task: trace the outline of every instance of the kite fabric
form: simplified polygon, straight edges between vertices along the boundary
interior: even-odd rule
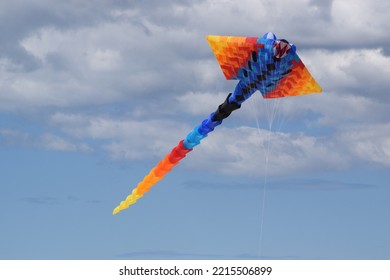
[[[229,94],[224,102],[210,116],[197,126],[182,140],[154,167],[132,191],[114,210],[112,214],[116,214],[133,204],[147,192],[190,152],[196,145],[219,125],[235,110],[239,109],[242,103],[258,90],[264,98],[276,98],[322,92],[321,88],[311,75],[296,53],[296,46],[283,39],[279,40],[270,32],[261,37],[207,36],[207,40],[227,80],[235,79],[239,81],[233,93]]]

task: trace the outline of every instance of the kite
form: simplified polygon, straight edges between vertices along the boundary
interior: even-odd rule
[[[269,32],[262,37],[206,36],[207,40],[227,80],[239,80],[233,93],[229,94],[224,102],[206,119],[197,126],[182,140],[155,166],[120,204],[113,211],[114,215],[135,203],[159,181],[192,150],[196,146],[226,118],[235,110],[239,109],[242,103],[258,90],[264,98],[277,98],[322,92],[321,88],[311,75],[299,57],[296,52],[296,46],[283,39],[278,39],[273,33]]]

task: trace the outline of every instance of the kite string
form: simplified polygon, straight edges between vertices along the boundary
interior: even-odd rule
[[[258,256],[261,257],[262,255],[262,247],[263,231],[265,215],[266,190],[267,181],[268,165],[268,152],[265,152],[266,164],[264,176],[263,187],[262,203],[260,215],[260,232],[259,237]],[[251,103],[254,106],[252,106],[256,124],[258,135],[260,140],[262,137],[262,135],[260,127],[259,116],[256,107],[256,101],[254,98]],[[270,139],[269,135],[268,138]]]
[[[270,132],[268,131],[266,147],[264,147],[265,155],[265,168],[263,186],[262,204],[261,208],[260,217],[260,229],[258,245],[258,256],[261,257],[262,255],[263,232],[264,230],[265,210],[266,196],[267,185],[268,167],[269,154],[270,138]],[[259,118],[258,114],[257,113],[257,107],[255,103],[255,100],[252,101],[253,106],[253,110],[255,118],[259,139],[262,139],[262,134],[260,129]],[[262,63],[259,64],[260,68],[260,72],[262,71],[261,67]],[[265,114],[268,115],[267,108]],[[263,59],[260,56],[259,59]],[[264,90],[264,84],[263,86],[263,92]]]
[[[280,118],[281,118],[280,111],[280,98],[267,98],[264,100],[265,104],[265,112],[268,123],[268,130],[264,148],[265,152],[265,166],[263,186],[262,205],[261,213],[260,230],[258,255],[262,258],[263,252],[263,237],[265,214],[265,209],[266,197],[268,181],[269,165],[269,161],[270,155],[273,149],[274,145],[271,140],[272,134],[273,125],[275,121],[280,124],[279,129],[281,129],[281,125]],[[280,74],[273,71],[271,73],[271,81],[272,83],[276,82],[275,88],[279,87],[280,81],[279,76]],[[277,64],[276,69],[279,69],[280,65],[280,61],[275,61],[275,64]],[[272,90],[271,89],[270,93],[272,97]],[[259,120],[256,120],[257,125]],[[261,130],[258,128],[259,132]]]

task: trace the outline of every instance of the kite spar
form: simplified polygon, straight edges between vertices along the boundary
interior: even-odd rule
[[[207,40],[214,53],[219,64],[227,80],[235,79],[239,81],[233,93],[229,94],[226,99],[210,116],[197,126],[166,155],[143,179],[132,191],[114,210],[112,214],[116,214],[133,204],[147,192],[190,152],[196,145],[219,125],[235,110],[239,109],[242,103],[246,100],[255,92],[259,90],[264,98],[279,98],[289,96],[294,96],[322,92],[321,88],[311,75],[296,53],[296,46],[283,39],[279,40],[273,33],[269,32],[260,38],[252,37],[217,36],[207,36]]]

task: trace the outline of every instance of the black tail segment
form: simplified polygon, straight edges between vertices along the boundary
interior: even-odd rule
[[[239,109],[242,106],[234,102],[233,103],[229,103],[229,97],[233,94],[231,93],[230,92],[226,99],[222,104],[218,106],[218,108],[215,112],[212,118],[212,121],[221,121],[226,118],[235,110]]]

